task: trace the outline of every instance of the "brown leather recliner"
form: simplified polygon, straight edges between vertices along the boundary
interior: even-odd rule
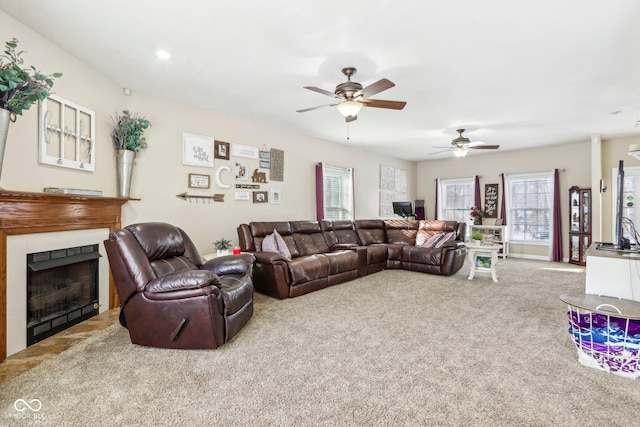
[[[192,349],[217,348],[232,339],[253,316],[253,285],[251,275],[255,258],[251,253],[218,257],[204,263],[190,238],[179,228],[169,224],[157,222],[150,222],[131,225],[112,232],[104,243],[121,305],[121,321],[128,329],[132,343],[154,347]]]

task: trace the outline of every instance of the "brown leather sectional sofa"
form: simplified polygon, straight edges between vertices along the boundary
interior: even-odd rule
[[[254,287],[259,292],[281,299],[298,296],[386,269],[401,269],[443,275],[452,275],[463,266],[466,254],[464,239],[466,224],[453,221],[424,220],[420,221],[402,220],[376,220],[330,221],[311,221],[253,222],[237,226],[241,251],[252,253],[256,258],[253,274]],[[290,261],[279,253],[262,251],[262,243],[265,237],[272,234],[275,229],[281,235],[291,255]],[[422,243],[435,234],[454,233],[455,239],[444,244],[440,247],[426,247],[416,243]]]

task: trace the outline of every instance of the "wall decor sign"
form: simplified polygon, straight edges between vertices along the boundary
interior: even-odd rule
[[[235,184],[235,188],[238,189],[259,189],[260,187],[260,185],[256,184]]]
[[[220,159],[229,160],[230,156],[230,143],[221,141],[214,140],[214,157],[218,159]]]
[[[233,156],[246,158],[253,159],[259,159],[259,148],[245,145],[235,144],[231,144],[231,155]]]
[[[190,173],[188,176],[188,186],[191,188],[210,188],[210,175],[192,174]]]
[[[221,177],[221,173],[224,171],[231,172],[231,168],[230,167],[226,165],[222,165],[217,168],[215,174],[216,185],[220,188],[230,188],[231,185],[222,183]]]
[[[265,169],[270,169],[271,165],[270,160],[260,160],[259,163],[259,167]]]
[[[251,200],[251,195],[249,191],[237,191],[236,190],[234,199],[236,200],[243,201],[247,201]]]
[[[210,136],[194,134],[193,133],[183,132],[183,164],[186,165],[206,167],[214,167],[214,138]]]
[[[270,166],[270,179],[273,181],[284,181],[284,151],[282,150],[272,148],[270,152],[271,157],[270,160],[271,165]]]
[[[39,162],[45,164],[87,171],[95,172],[95,112],[56,95],[51,95],[40,103],[39,128]]]
[[[484,209],[486,218],[497,218],[498,191],[498,184],[485,184],[485,198]]]

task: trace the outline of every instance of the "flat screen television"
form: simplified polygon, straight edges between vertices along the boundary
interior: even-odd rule
[[[622,229],[623,219],[623,202],[624,180],[624,162],[620,159],[619,164],[617,178],[616,210],[615,224],[613,240],[614,247],[617,249],[622,249],[625,247]]]
[[[408,202],[392,202],[394,214],[401,216],[405,218],[408,216],[414,216],[414,215],[411,202],[407,201]]]
[[[623,237],[623,209],[624,205],[623,201],[624,185],[624,164],[623,160],[620,160],[618,170],[616,183],[617,185],[617,191],[615,195],[615,216],[614,220],[615,222],[613,234],[613,243],[599,243],[595,249],[621,251],[629,251],[631,248],[628,240]],[[637,251],[636,247],[633,252]]]

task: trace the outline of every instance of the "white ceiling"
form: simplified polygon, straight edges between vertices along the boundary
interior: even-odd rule
[[[402,0],[322,0],[243,0],[233,1],[207,0],[120,0],[98,1],[74,0],[0,0],[1,9],[128,89],[232,114],[343,144],[410,160],[433,159],[434,146],[448,146],[458,127],[468,128],[467,137],[509,150],[540,145],[588,141],[594,133],[606,138],[640,134],[636,121],[640,120],[640,2],[636,0]],[[365,108],[349,127],[350,140],[346,139],[348,127],[334,106],[298,114],[295,110],[331,103],[334,99],[302,88],[312,85],[330,91],[346,79],[340,69],[351,65],[359,69],[353,80],[366,86],[384,77],[397,85],[371,98],[408,102],[403,111]],[[157,48],[171,51],[172,59],[163,62],[154,55]]]

